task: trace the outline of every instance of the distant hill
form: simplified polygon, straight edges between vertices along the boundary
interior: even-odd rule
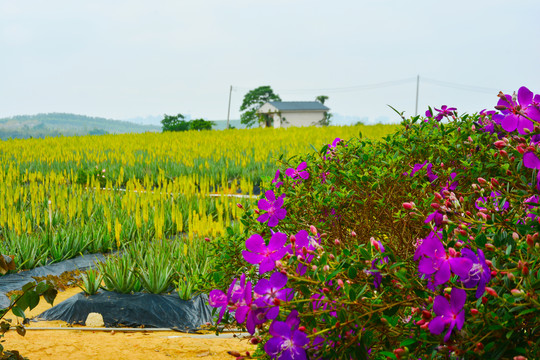
[[[160,126],[136,124],[131,122],[114,120],[96,117],[91,117],[82,115],[63,113],[45,113],[47,114],[25,115],[21,115],[5,118],[0,118],[0,138],[4,140],[11,138],[41,138],[49,136],[57,136],[90,135],[130,133],[155,132],[162,131]]]

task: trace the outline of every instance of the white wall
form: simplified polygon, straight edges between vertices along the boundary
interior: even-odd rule
[[[293,112],[281,112],[281,127],[289,127],[293,126],[297,127],[312,126],[318,122],[324,119],[324,111],[297,111]],[[274,127],[279,127],[275,125],[277,124],[276,119],[274,119]]]

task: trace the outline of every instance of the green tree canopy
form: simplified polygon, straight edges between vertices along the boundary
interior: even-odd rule
[[[164,118],[161,122],[162,126],[162,130],[163,132],[170,131],[185,131],[189,130],[189,122],[185,121],[185,117],[181,114],[175,115],[177,116],[164,114]]]
[[[244,97],[243,102],[240,109],[243,113],[241,115],[241,123],[249,127],[253,126],[258,119],[256,112],[264,103],[272,101],[281,101],[281,98],[276,94],[274,92],[270,86],[261,86],[248,92]]]
[[[324,117],[320,122],[319,120],[318,125],[325,126],[326,126],[330,125],[330,121],[333,115],[331,113],[327,112],[324,113]],[[319,102],[324,105],[325,101],[329,99],[329,97],[325,95],[320,95],[316,97],[316,101],[320,101]]]
[[[212,126],[216,125],[215,124],[214,122],[205,120],[201,118],[202,119],[195,119],[190,121],[189,124],[190,125],[189,129],[192,130],[212,130]]]
[[[175,116],[165,115],[163,120],[161,121],[163,132],[170,131],[177,131],[200,130],[212,130],[212,128],[215,124],[214,122],[205,120],[201,118],[188,121],[184,121],[185,117],[181,114]]]

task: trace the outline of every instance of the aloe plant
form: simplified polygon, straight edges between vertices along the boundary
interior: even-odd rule
[[[78,286],[88,295],[95,295],[101,286],[101,283],[103,279],[103,275],[97,270],[91,269],[86,271],[82,276],[82,284]]]
[[[109,291],[114,291],[125,294],[140,291],[141,285],[136,275],[135,269],[135,265],[129,256],[113,257],[115,256],[109,258],[103,263],[98,264],[98,268],[103,276],[104,288]]]

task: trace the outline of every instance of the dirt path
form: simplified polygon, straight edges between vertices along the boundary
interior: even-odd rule
[[[148,359],[156,360],[167,359],[197,359],[208,360],[235,359],[226,352],[232,350],[241,352],[254,351],[255,346],[249,344],[247,340],[240,337],[235,338],[232,334],[225,333],[217,337],[212,334],[197,335],[193,334],[186,334],[172,331],[162,332],[120,332],[84,331],[79,327],[71,327],[67,330],[31,330],[40,327],[69,327],[66,323],[59,321],[52,322],[31,322],[27,327],[26,337],[21,337],[14,331],[6,332],[3,344],[6,349],[18,350],[22,355],[32,360],[78,360],[101,359],[106,360],[133,359],[137,360]],[[58,293],[55,305],[81,291],[77,288]],[[37,308],[27,313],[27,317],[34,316],[52,307],[42,300]],[[13,315],[9,314],[5,317],[15,319]]]

